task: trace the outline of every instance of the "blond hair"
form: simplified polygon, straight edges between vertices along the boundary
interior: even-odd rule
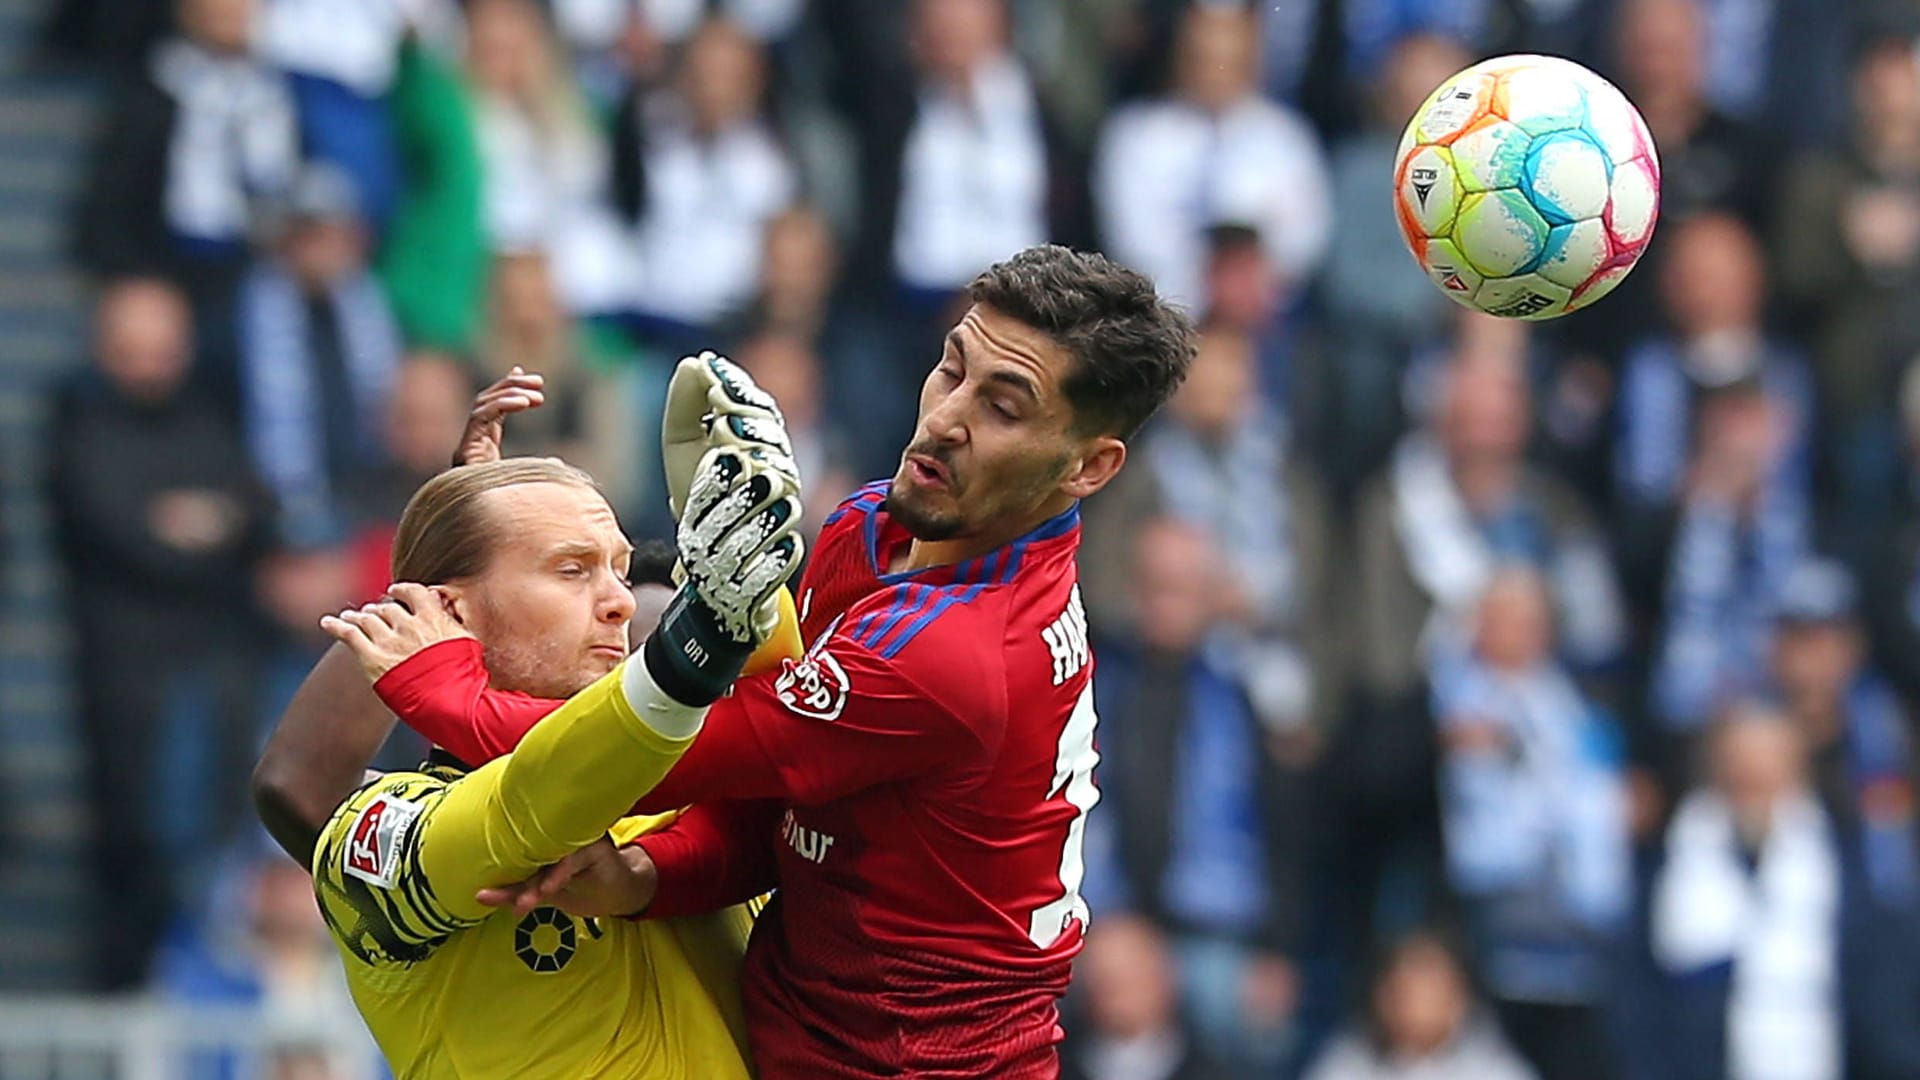
[[[434,585],[475,576],[487,569],[499,536],[499,528],[482,497],[488,492],[522,484],[553,483],[600,491],[589,474],[556,458],[521,457],[458,467],[434,476],[414,493],[402,514],[392,546],[391,563],[392,580]]]

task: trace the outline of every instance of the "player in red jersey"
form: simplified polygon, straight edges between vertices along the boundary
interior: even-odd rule
[[[731,904],[779,887],[750,942],[743,979],[750,1038],[762,1077],[1056,1077],[1059,999],[1088,916],[1078,894],[1084,817],[1097,800],[1090,656],[1075,567],[1080,500],[1102,488],[1125,463],[1127,440],[1176,387],[1192,355],[1191,327],[1141,276],[1095,256],[1049,247],[1029,250],[983,273],[922,390],[917,430],[895,478],[857,491],[826,522],[798,591],[807,656],[774,675],[743,681],[710,711],[702,736],[639,808],[642,812],[692,806],[673,827],[624,852],[594,847],[501,900],[529,908],[549,901],[582,915],[672,916]],[[465,716],[462,701],[417,700],[403,714]],[[401,677],[431,700],[439,680]],[[442,743],[458,732],[425,730]]]

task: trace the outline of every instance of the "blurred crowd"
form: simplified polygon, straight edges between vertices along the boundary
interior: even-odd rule
[[[62,0],[44,33],[47,61],[94,70],[113,88],[70,228],[72,256],[98,284],[91,355],[52,391],[50,492],[69,581],[100,883],[117,916],[98,925],[98,987],[337,1009],[326,941],[247,824],[243,782],[262,733],[322,645],[314,620],[384,588],[387,541],[408,492],[447,463],[475,389],[518,365],[548,377],[546,408],[509,423],[508,453],[562,455],[598,476],[637,537],[664,532],[654,434],[665,374],[683,351],[723,348],[782,400],[820,516],[859,480],[892,473],[924,374],[972,273],[1044,240],[1097,248],[1150,273],[1204,328],[1192,376],[1087,513],[1082,579],[1099,662],[1103,804],[1089,819],[1085,888],[1096,917],[1066,1010],[1068,1075],[1093,1080],[1909,1079],[1920,1075],[1920,880],[1912,726],[1920,695],[1920,162],[1920,6],[1909,0],[247,0]],[[1465,316],[1426,281],[1401,246],[1390,210],[1392,157],[1404,122],[1431,89],[1474,58],[1514,50],[1572,55],[1612,78],[1644,112],[1663,163],[1663,218],[1645,264],[1595,309],[1538,327]],[[333,1075],[296,1052],[289,1076]]]

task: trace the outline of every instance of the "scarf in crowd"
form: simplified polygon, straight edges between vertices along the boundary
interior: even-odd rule
[[[185,40],[170,40],[157,47],[151,67],[154,82],[177,103],[169,146],[163,199],[166,220],[173,233],[188,239],[221,242],[244,241],[250,223],[252,198],[280,190],[289,180],[299,157],[292,99],[282,76],[246,56],[219,56]]]
[[[1305,721],[1313,697],[1309,668],[1291,634],[1265,631],[1293,630],[1301,613],[1300,582],[1286,491],[1284,425],[1269,413],[1257,413],[1240,423],[1217,447],[1179,424],[1168,424],[1156,433],[1145,452],[1167,514],[1210,533],[1251,598],[1262,627],[1252,632],[1234,626],[1213,632],[1206,646],[1209,662],[1238,676],[1266,725],[1284,728]]]
[[[1414,580],[1435,608],[1422,636],[1426,645],[1447,624],[1467,617],[1500,562],[1529,563],[1548,577],[1553,595],[1561,653],[1582,669],[1604,665],[1616,657],[1625,635],[1624,615],[1607,551],[1598,536],[1560,535],[1537,507],[1524,499],[1498,522],[1482,523],[1469,510],[1454,481],[1443,452],[1430,438],[1417,434],[1401,441],[1392,460],[1395,530]]]
[[[1755,867],[1750,869],[1741,856],[1732,813],[1719,794],[1703,790],[1684,800],[1669,831],[1667,864],[1654,888],[1652,933],[1655,956],[1666,970],[1679,976],[1730,962],[1732,977],[1727,1009],[1727,1075],[1730,1080],[1837,1080],[1844,1074],[1838,972],[1841,864],[1830,822],[1816,799],[1804,793],[1784,798],[1774,807],[1772,827]]]
[[[323,396],[316,372],[308,305],[296,283],[287,275],[271,268],[255,271],[244,284],[240,302],[243,390],[249,447],[265,481],[279,498],[283,523],[294,533],[312,536],[330,533],[336,524],[328,469],[327,418],[322,415]],[[339,323],[341,349],[355,411],[356,457],[378,461],[385,410],[401,347],[384,297],[374,279],[364,274],[336,285],[327,300]]]

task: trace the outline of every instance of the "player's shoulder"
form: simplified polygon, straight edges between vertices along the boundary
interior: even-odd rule
[[[891,482],[885,478],[867,483],[842,500],[823,522],[822,528],[826,529],[837,525],[850,516],[858,518],[867,516],[877,510],[884,504]]]
[[[438,771],[390,773],[369,781],[340,804],[320,836],[311,865],[317,901],[331,933],[351,955],[368,965],[411,964],[425,959],[452,934],[468,925],[450,917],[439,905],[417,864],[416,852],[421,823],[445,795],[451,779]]]

